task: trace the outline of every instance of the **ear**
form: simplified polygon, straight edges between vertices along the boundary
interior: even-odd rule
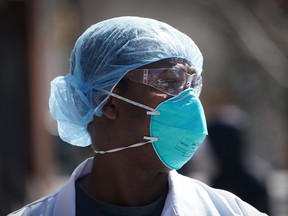
[[[115,103],[115,99],[111,97],[109,97],[106,103],[102,109],[102,114],[107,117],[107,118],[111,120],[115,120],[117,117],[118,116],[117,113],[116,107],[114,101]]]

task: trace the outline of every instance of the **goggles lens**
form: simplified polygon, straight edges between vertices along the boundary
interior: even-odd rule
[[[145,84],[155,88],[169,95],[175,96],[179,94],[183,91],[189,88],[194,89],[197,96],[199,96],[201,92],[202,86],[202,79],[201,75],[193,74],[189,74],[183,70],[179,68],[161,68],[157,69],[135,69],[127,73],[126,76],[129,80],[143,84]]]

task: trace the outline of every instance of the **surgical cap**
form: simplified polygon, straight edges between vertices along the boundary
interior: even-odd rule
[[[153,19],[147,18],[126,16],[105,20],[89,27],[78,39],[71,54],[71,63],[68,75],[56,77],[51,83],[51,92],[49,100],[49,104],[51,115],[57,122],[59,136],[64,141],[77,146],[87,146],[92,143],[87,127],[88,123],[92,121],[95,116],[101,116],[101,110],[109,95],[106,93],[112,91],[114,87],[128,71],[144,65],[164,59],[171,58],[180,58],[185,59],[192,63],[196,69],[198,73],[202,72],[203,57],[197,46],[188,36],[167,24]]]

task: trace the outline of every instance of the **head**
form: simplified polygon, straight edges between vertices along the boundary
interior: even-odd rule
[[[140,67],[134,70],[129,71],[115,86],[112,91],[114,96],[109,96],[101,110],[101,116],[95,116],[93,120],[88,124],[88,128],[92,141],[93,149],[97,151],[108,151],[125,148],[129,145],[146,142],[143,140],[143,136],[150,137],[150,126],[151,116],[147,114],[147,110],[124,101],[118,98],[116,98],[114,94],[118,95],[124,98],[138,103],[154,109],[161,103],[169,98],[174,97],[164,92],[146,84],[140,83],[130,79],[129,73],[141,73],[137,70],[147,69],[172,68],[180,64],[192,73],[195,72],[187,64],[183,62],[183,59],[170,58],[148,64]],[[110,161],[116,160],[114,156],[120,157],[121,163],[124,164],[127,162],[127,166],[133,166],[145,168],[148,168],[151,173],[154,170],[168,170],[166,166],[163,165],[157,156],[151,145],[144,145],[139,148],[131,148],[128,150],[112,153],[114,158]],[[109,154],[105,154],[106,157],[110,155]]]
[[[58,77],[51,82],[51,94],[49,103],[52,116],[57,120],[59,135],[65,141],[73,145],[82,146],[87,146],[92,143],[90,135],[87,128],[95,118],[109,114],[109,104],[112,100],[117,101],[109,96],[109,92],[116,92],[136,100],[143,99],[155,104],[148,105],[156,107],[161,101],[166,100],[168,96],[162,92],[152,92],[160,97],[156,100],[148,100],[147,91],[139,88],[151,89],[152,88],[131,81],[124,76],[130,71],[146,66],[151,67],[174,66],[178,63],[185,67],[186,62],[194,66],[196,72],[200,74],[202,71],[202,64],[203,60],[202,55],[197,46],[188,36],[167,24],[153,19],[136,17],[119,17],[100,22],[87,29],[78,39],[72,52],[71,59],[71,65],[69,73],[65,76]],[[135,97],[137,92],[143,95]],[[163,61],[169,59],[168,62]],[[137,118],[137,114],[133,117]],[[130,109],[129,114],[132,114]],[[113,118],[113,115],[108,117]]]

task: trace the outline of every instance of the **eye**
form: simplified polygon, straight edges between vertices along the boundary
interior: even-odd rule
[[[162,78],[164,79],[160,79],[156,80],[155,85],[160,88],[167,89],[172,88],[179,87],[180,84],[181,86],[180,81],[180,80],[176,78]]]
[[[157,77],[155,77],[154,84],[158,87],[156,88],[160,88],[166,91],[172,90],[173,91],[176,89],[183,88],[183,78],[180,73],[175,73],[177,72],[169,70],[165,70],[158,74],[157,73]]]

